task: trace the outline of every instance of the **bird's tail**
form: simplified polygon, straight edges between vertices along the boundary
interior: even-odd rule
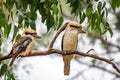
[[[69,75],[70,71],[70,64],[71,60],[73,57],[73,55],[63,55],[64,67],[64,75]]]
[[[70,62],[65,62],[64,65],[64,75],[69,75],[70,71]]]
[[[15,59],[16,59],[17,55],[14,55],[12,58],[11,62],[10,62],[9,66],[10,68],[13,64]]]

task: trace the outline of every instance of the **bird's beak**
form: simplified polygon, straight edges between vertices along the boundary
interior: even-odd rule
[[[86,32],[81,29],[77,30],[79,31],[79,33],[85,34]]]
[[[35,35],[33,36],[37,39],[38,39],[43,37],[37,36],[39,35]]]
[[[82,30],[81,29],[81,33],[85,34],[86,32]]]

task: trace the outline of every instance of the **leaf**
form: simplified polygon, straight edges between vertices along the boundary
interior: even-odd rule
[[[13,7],[15,1],[9,0],[6,1],[6,7],[8,8],[9,12]]]
[[[112,6],[113,11],[115,11],[116,8],[120,6],[120,0],[112,0],[111,4]]]
[[[92,4],[89,4],[86,10],[86,15],[89,16],[92,12],[93,11]]]
[[[3,27],[5,28],[4,31],[5,36],[8,38],[11,28],[11,24],[8,24],[10,25]]]
[[[114,12],[116,7],[116,2],[115,1],[117,0],[112,0],[111,4],[112,2],[112,8]]]
[[[97,28],[100,34],[101,35],[102,35],[102,31],[101,26],[98,26]]]
[[[3,10],[0,10],[0,26],[5,26],[5,25],[7,22],[5,14],[1,11]]]
[[[16,41],[15,39],[16,42],[21,36],[19,33],[16,37]]]
[[[101,15],[103,18],[104,16],[104,10]]]
[[[102,6],[102,4],[103,3],[99,2],[97,8],[99,13],[100,15],[100,13],[102,9],[101,10]]]
[[[12,41],[13,42],[18,31],[18,29],[15,25],[14,28],[14,29]]]
[[[18,23],[21,24],[23,20],[23,16],[19,15],[18,18]]]
[[[90,25],[91,23],[91,29],[95,29],[97,21],[96,23],[95,20],[96,22],[97,13],[96,12],[90,15],[91,16],[91,20]]]
[[[2,40],[0,38],[0,47],[2,44]]]
[[[90,3],[90,0],[86,0],[88,1],[85,3]]]
[[[106,16],[107,18],[108,14],[108,10],[109,9],[105,8]]]
[[[26,19],[24,27],[26,28],[27,27],[28,29],[29,25],[29,21],[27,20]]]
[[[113,35],[113,32],[111,28],[110,27],[109,23],[107,21],[106,23],[106,27],[107,27],[109,32],[112,38]]]
[[[78,0],[67,0],[67,3],[73,3],[77,1]]]
[[[51,30],[50,29],[54,24],[54,17],[51,15],[49,15],[46,23],[47,25],[47,31]]]
[[[82,16],[82,12],[80,10],[79,14],[79,18],[80,20]]]
[[[81,15],[80,23],[82,23],[85,19],[85,13],[83,13],[82,17]]]
[[[74,0],[73,4],[72,2],[70,6],[72,7],[72,9],[71,14],[75,13],[76,14],[77,9],[80,8],[78,4],[79,4],[77,0]],[[73,5],[74,5],[74,6],[73,7]]]
[[[103,5],[101,9],[103,9],[105,7],[106,3],[104,0]]]
[[[31,20],[35,21],[37,18],[37,13],[35,12],[31,12],[30,15]]]
[[[59,29],[62,24],[64,20],[62,16],[60,16],[59,21],[58,28],[56,29]]]
[[[30,27],[35,30],[36,30],[36,26],[35,21],[31,21],[30,23]]]
[[[7,65],[5,64],[4,63],[1,67],[0,72],[0,76],[2,76],[7,70]]]
[[[0,51],[1,51],[2,39],[0,39]]]
[[[108,30],[104,30],[102,34],[104,35]]]
[[[10,74],[12,80],[15,80],[15,78],[13,74]]]
[[[53,14],[57,13],[58,11],[57,7],[58,6],[54,5],[53,10]]]
[[[112,38],[113,35],[113,32],[111,28],[108,29],[108,30]]]
[[[6,79],[9,80],[15,80],[15,78],[13,74],[13,73],[7,70],[6,74],[8,78]]]
[[[103,32],[102,30],[102,26],[100,25],[101,21],[101,19],[97,19],[96,23],[96,27],[94,28],[96,31],[96,28],[99,32],[101,36]]]

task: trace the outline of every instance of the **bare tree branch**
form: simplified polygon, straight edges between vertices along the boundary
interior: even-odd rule
[[[52,48],[54,43],[58,36],[65,28],[67,23],[61,27],[56,34],[52,40],[50,44],[49,49],[51,49]]]
[[[89,53],[89,54],[82,52],[76,51],[72,51],[68,53],[68,52],[63,51],[55,49],[48,49],[50,50],[36,52],[33,52],[26,56],[19,56],[22,57],[26,57],[35,56],[46,55],[55,54],[53,53],[64,55],[76,54],[81,56],[94,58],[95,59],[105,62],[112,65],[113,68],[119,73],[120,73],[120,70],[118,66],[112,61],[110,60],[112,59],[107,59],[96,55],[92,54]],[[0,60],[0,61],[5,60],[11,58],[11,56],[7,56],[3,59],[2,57]]]
[[[1,56],[0,61],[8,59],[12,57],[11,55],[7,55],[2,57]]]

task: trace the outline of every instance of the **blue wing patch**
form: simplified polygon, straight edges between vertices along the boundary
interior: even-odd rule
[[[17,55],[22,52],[26,50],[27,46],[29,45],[32,40],[31,38],[28,38],[24,40],[19,47],[15,54],[16,55]]]

